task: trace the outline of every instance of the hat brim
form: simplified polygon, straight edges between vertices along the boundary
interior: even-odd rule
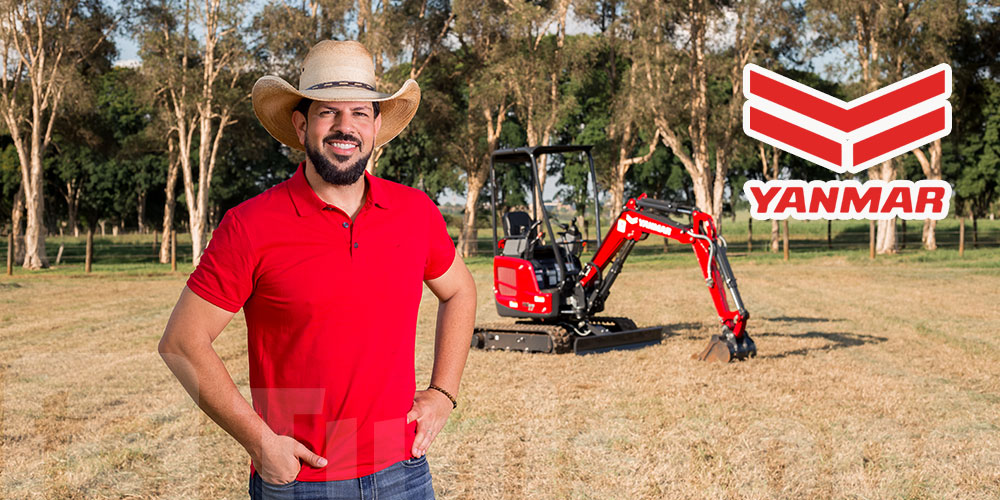
[[[407,80],[395,94],[386,94],[354,87],[331,88],[301,92],[279,77],[269,75],[260,78],[255,84],[252,91],[252,102],[255,113],[261,123],[274,138],[290,147],[301,151],[305,150],[292,124],[291,115],[301,99],[306,98],[318,101],[335,101],[348,102],[355,101],[380,102],[381,127],[376,135],[374,148],[381,147],[397,136],[411,121],[417,110],[420,98],[420,90],[417,82],[411,79]]]

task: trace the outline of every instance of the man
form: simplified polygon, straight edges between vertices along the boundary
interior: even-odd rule
[[[270,134],[289,147],[306,151],[306,158],[292,178],[227,212],[173,311],[158,348],[165,361],[204,412],[245,447],[251,458],[250,498],[434,498],[425,453],[454,407],[474,325],[475,289],[470,273],[456,253],[439,210],[423,192],[369,175],[364,169],[372,152],[402,131],[416,112],[420,90],[411,79],[394,95],[376,93],[372,56],[357,42],[324,41],[314,46],[305,59],[298,90],[276,76],[264,76],[255,84],[252,96],[255,113]],[[246,314],[252,407],[246,403],[211,344],[241,306]],[[439,300],[433,370],[428,390],[415,391],[414,348],[417,311],[424,282]]]

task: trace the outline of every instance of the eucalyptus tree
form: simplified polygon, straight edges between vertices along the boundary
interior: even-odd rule
[[[463,257],[474,253],[476,236],[476,215],[481,191],[484,187],[489,170],[491,152],[497,148],[505,122],[514,103],[512,87],[517,84],[518,69],[511,56],[514,50],[512,31],[508,23],[509,3],[496,0],[479,1],[467,0],[455,0],[452,5],[455,16],[451,30],[458,47],[451,52],[457,60],[455,66],[457,70],[458,91],[462,98],[456,110],[462,117],[451,135],[448,146],[448,155],[459,167],[465,176],[466,198],[458,249]]]
[[[633,79],[640,94],[648,97],[646,112],[659,135],[691,176],[696,207],[718,219],[722,210],[727,174],[737,142],[741,140],[742,72],[746,64],[755,61],[765,49],[791,36],[790,26],[794,25],[798,7],[791,3],[757,0],[730,3],[707,0],[631,0],[628,4],[629,22],[635,32],[631,45]]]
[[[249,98],[249,90],[241,78],[252,68],[246,44],[243,38],[245,13],[250,5],[249,0],[150,0],[142,6],[143,20],[136,24],[136,37],[140,40],[143,69],[147,79],[155,85],[153,92],[165,110],[163,118],[169,125],[169,131],[163,138],[168,149],[174,150],[182,181],[192,241],[192,262],[197,265],[204,247],[210,208],[209,196],[221,140],[227,126],[232,125],[235,108]],[[164,232],[171,230],[172,222],[164,220]],[[168,204],[172,198],[168,173]]]
[[[555,0],[550,2],[528,2],[512,4],[509,22],[513,35],[515,50],[511,56],[517,71],[518,84],[513,86],[514,114],[525,129],[527,146],[550,145],[556,128],[572,106],[572,95],[563,91],[564,84],[569,75],[575,48],[566,49],[566,28],[572,0]],[[549,156],[540,157],[537,174],[540,185],[545,186]],[[537,199],[539,210],[543,200]]]
[[[834,66],[840,74],[854,74],[846,86],[849,98],[856,98],[947,60],[947,46],[956,32],[959,20],[964,14],[963,2],[943,0],[834,0],[806,3],[810,28],[823,35],[817,40],[818,45],[838,54],[847,54],[847,59]],[[898,252],[894,219],[871,221],[871,235],[874,251],[881,254]],[[940,178],[940,143],[930,145],[930,159],[920,150],[914,151],[929,178]],[[868,178],[886,181],[895,180],[899,174],[899,162],[893,158],[867,170]],[[925,246],[931,247],[928,240],[924,241]]]
[[[21,177],[21,192],[26,219],[23,266],[28,269],[37,269],[48,266],[45,248],[45,206],[43,160],[51,142],[54,123],[78,81],[75,77],[83,60],[111,46],[108,36],[116,24],[99,1],[59,0],[3,0],[0,4],[0,63],[2,67],[0,81],[0,113],[17,153]],[[17,211],[21,210],[19,202],[14,204]]]

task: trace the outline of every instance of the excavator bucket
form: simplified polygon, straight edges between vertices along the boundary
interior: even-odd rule
[[[748,335],[744,333],[738,342],[735,337],[727,328],[722,335],[713,335],[710,339],[708,345],[700,352],[692,355],[692,359],[702,361],[727,363],[735,359],[742,360],[748,357],[755,357],[757,352],[754,341]]]
[[[700,361],[727,363],[732,360],[732,354],[728,345],[725,340],[719,335],[713,335],[710,339],[708,345],[700,352],[692,355],[692,359]]]

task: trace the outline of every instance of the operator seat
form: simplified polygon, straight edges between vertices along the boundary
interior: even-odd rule
[[[521,211],[514,211],[504,214],[502,221],[506,239],[504,247],[502,251],[502,255],[511,257],[530,258],[530,247],[536,238],[537,234],[535,230],[531,228],[533,221],[528,213]]]

